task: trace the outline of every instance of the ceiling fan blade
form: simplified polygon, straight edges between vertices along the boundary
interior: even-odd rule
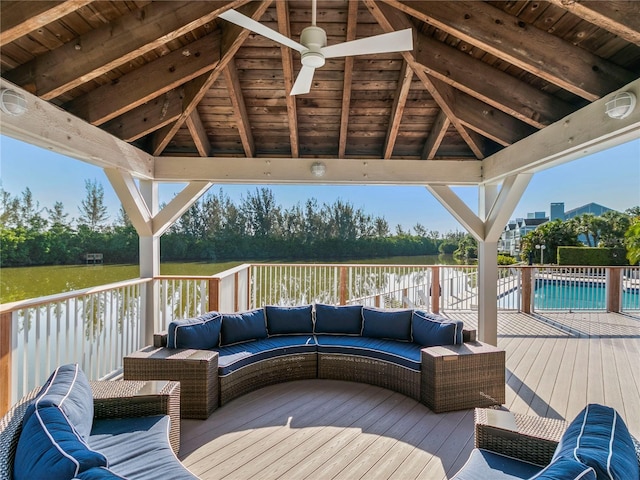
[[[294,84],[290,93],[290,95],[296,95],[309,93],[311,86],[315,70],[315,68],[303,65]]]
[[[359,55],[394,52],[413,50],[413,41],[412,29],[407,29],[378,35],[325,47],[320,50],[325,58],[330,58]]]
[[[231,9],[219,15],[219,17],[237,25],[252,31],[272,40],[278,43],[282,44],[300,52],[307,50],[304,46],[274,30],[265,26],[235,10]]]

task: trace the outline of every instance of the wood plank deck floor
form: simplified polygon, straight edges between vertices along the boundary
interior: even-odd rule
[[[328,380],[305,380],[274,385],[248,394],[219,409],[206,421],[183,420],[180,458],[189,469],[204,480],[223,479],[418,479],[449,479],[463,465],[473,446],[473,410],[435,414],[419,403],[400,394],[369,385]],[[634,436],[640,437],[640,316],[580,312],[527,315],[519,313],[499,313],[498,345],[506,350],[506,407],[514,412],[571,420],[587,403],[598,402],[618,409]],[[476,327],[477,313],[451,312],[447,316],[463,320],[467,326]]]

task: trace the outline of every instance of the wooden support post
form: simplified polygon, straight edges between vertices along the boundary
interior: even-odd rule
[[[339,305],[346,305],[347,299],[347,267],[342,266],[344,267],[340,267],[339,272],[340,277],[339,278]]]
[[[521,267],[522,293],[521,297],[522,301],[521,308],[521,312],[529,314],[532,310],[532,304],[533,284],[532,280],[533,268],[531,267]]]
[[[439,313],[440,309],[440,270],[439,266],[431,267],[432,271],[431,292],[431,311],[434,313]]]
[[[11,335],[12,327],[12,313],[9,312],[0,314],[0,385],[3,385],[0,395],[0,418],[8,411],[11,406],[12,389],[11,366],[12,346]]]
[[[381,303],[380,301],[381,297],[380,295],[376,295],[374,298],[374,306],[377,308],[379,308]]]
[[[208,286],[209,292],[208,300],[209,298],[208,307],[208,311],[219,311],[219,298],[220,294],[219,290],[220,286],[220,278],[210,278]]]
[[[607,312],[621,312],[621,287],[622,267],[606,267],[606,285],[607,307]]]

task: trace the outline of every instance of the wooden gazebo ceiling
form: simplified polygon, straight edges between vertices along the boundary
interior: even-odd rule
[[[155,156],[250,157],[315,157],[393,159],[483,159],[640,77],[640,1],[429,1],[319,0],[317,24],[328,32],[328,45],[410,27],[414,33],[414,49],[410,52],[332,59],[316,72],[310,94],[294,97],[287,95],[300,68],[300,54],[216,17],[231,7],[298,41],[301,30],[311,24],[311,1],[103,1],[73,0],[65,1],[1,1],[1,77]]]

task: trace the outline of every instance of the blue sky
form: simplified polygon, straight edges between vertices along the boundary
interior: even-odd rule
[[[548,215],[551,202],[564,202],[566,211],[593,202],[621,211],[640,204],[640,139],[626,144],[535,174],[512,217],[525,217],[528,212],[545,211]],[[55,201],[61,201],[70,217],[79,217],[78,206],[85,195],[85,180],[96,180],[103,185],[111,222],[116,220],[120,204],[102,169],[4,136],[0,136],[0,187],[14,195],[18,195],[28,186],[41,207],[52,207]],[[386,218],[392,230],[399,224],[406,230],[419,222],[426,228],[444,233],[464,229],[424,187],[358,186],[275,186],[270,186],[278,203],[286,208],[314,197],[320,204],[332,203],[337,199],[349,202],[369,214]],[[217,193],[220,188],[236,202],[249,191],[255,189],[256,185],[214,185],[208,193]],[[472,187],[458,187],[454,189],[473,211],[477,211],[477,189]],[[181,189],[181,185],[167,184],[160,187],[160,202],[166,202]]]

